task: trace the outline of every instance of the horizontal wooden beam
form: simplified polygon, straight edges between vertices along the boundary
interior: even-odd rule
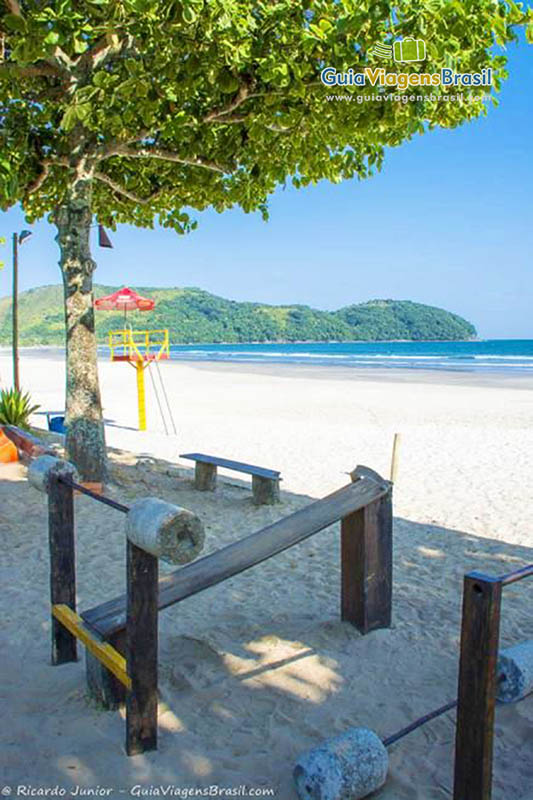
[[[160,610],[242,572],[299,543],[341,519],[387,495],[390,491],[390,484],[385,481],[378,482],[365,476],[355,483],[350,484],[290,515],[273,524],[159,579],[158,606]],[[83,613],[82,618],[101,638],[108,639],[126,626],[126,595],[121,595]]]
[[[87,627],[81,617],[64,604],[57,604],[52,607],[52,614],[69,632],[82,642],[87,649],[110,671],[114,674],[117,678],[127,689],[131,689],[131,678],[127,675],[126,659],[108,643],[99,641]]]
[[[281,472],[249,464],[200,453],[187,453],[185,454],[180,454],[180,458],[191,460],[198,462],[222,467],[231,470],[266,478],[273,479],[279,478]]]

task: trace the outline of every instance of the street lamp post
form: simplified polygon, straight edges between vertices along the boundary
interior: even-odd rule
[[[20,390],[19,369],[18,342],[18,247],[28,238],[33,234],[28,230],[23,230],[19,233],[13,233],[13,278],[12,301],[12,343],[13,365],[13,385],[16,390]]]

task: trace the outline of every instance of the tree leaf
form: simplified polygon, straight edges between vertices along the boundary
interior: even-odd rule
[[[56,45],[59,41],[60,37],[58,32],[51,30],[47,35],[44,40],[45,44]]]
[[[13,14],[9,13],[2,16],[2,21],[10,30],[18,32],[25,32],[27,29],[25,20],[23,17]]]

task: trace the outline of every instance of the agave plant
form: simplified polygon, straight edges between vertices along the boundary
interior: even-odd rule
[[[20,390],[14,388],[0,390],[0,424],[5,424],[14,425],[25,429],[29,429],[29,417],[41,406],[37,405],[32,405],[30,396],[28,392],[24,393]]]

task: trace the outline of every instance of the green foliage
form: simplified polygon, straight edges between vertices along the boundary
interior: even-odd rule
[[[5,425],[14,425],[24,429],[29,429],[29,417],[41,406],[37,405],[32,405],[30,395],[14,388],[0,391],[0,424]]]
[[[441,309],[407,301],[379,300],[349,306],[335,312],[327,312],[303,306],[269,306],[256,303],[231,301],[198,289],[137,287],[137,291],[156,300],[154,311],[128,313],[128,321],[134,329],[169,329],[171,343],[315,341],[390,340],[396,339],[417,340],[449,340],[468,339],[476,335],[475,328],[462,318]],[[49,286],[30,290],[20,295],[20,341],[24,344],[63,344],[65,336],[61,286]],[[98,341],[105,344],[109,330],[123,329],[123,313],[96,311],[96,325]],[[10,343],[11,304],[8,297],[0,300],[0,343]],[[97,296],[111,293],[116,287],[97,285],[94,290]]]
[[[493,67],[496,90],[506,75],[503,47],[516,38],[515,27],[522,25],[531,40],[533,11],[511,0],[405,0],[377,3],[370,0],[119,0],[58,0],[49,4],[9,1],[0,12],[5,57],[0,66],[0,202],[3,209],[21,201],[30,220],[54,210],[74,181],[87,178],[93,182],[92,209],[100,222],[113,228],[120,221],[150,227],[157,221],[182,233],[192,228],[189,210],[211,207],[219,211],[238,205],[247,212],[259,210],[266,216],[266,200],[276,186],[290,180],[300,187],[325,179],[335,182],[355,177],[365,178],[381,165],[385,147],[397,145],[434,126],[450,128],[486,112],[482,88],[475,103],[327,103],[330,90],[320,83],[320,71],[326,64],[342,71],[376,65],[369,54],[375,44],[407,35],[427,41],[431,71],[447,66],[465,72]],[[435,93],[434,87],[423,87],[419,92]]]
[[[475,327],[459,316],[438,308],[408,301],[375,300],[362,304],[349,306],[337,312],[338,316],[348,324],[356,334],[355,338],[383,340],[455,340],[469,339],[476,335]]]

